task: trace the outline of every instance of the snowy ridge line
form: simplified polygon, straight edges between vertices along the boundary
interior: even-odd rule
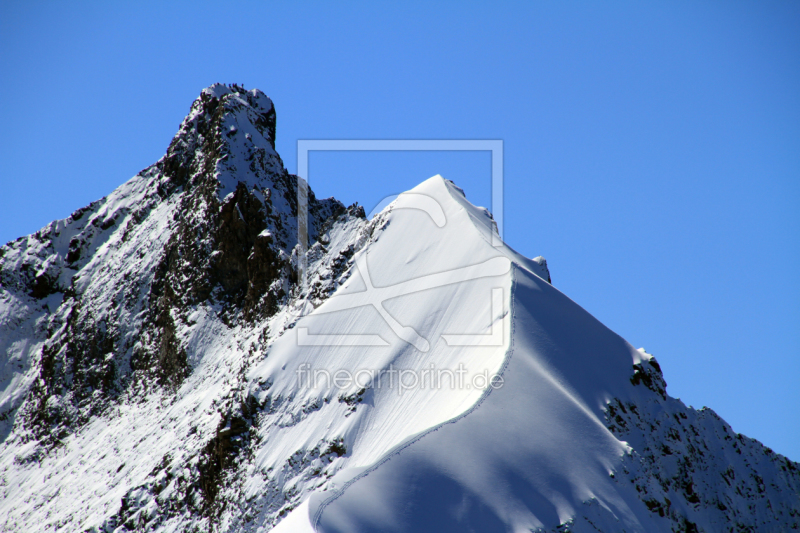
[[[399,445],[376,463],[346,482],[341,488],[335,490],[333,495],[324,500],[314,514],[311,524],[314,531],[318,531],[318,526],[325,508],[343,495],[350,486],[367,476],[409,447],[418,442],[428,435],[447,425],[456,423],[477,410],[488,398],[495,389],[491,386],[488,386],[476,403],[470,408],[456,416],[422,432],[408,441]],[[513,356],[514,345],[515,311],[513,294],[516,286],[516,267],[512,260],[511,279],[511,287],[509,291],[509,309],[511,326],[509,346],[501,366],[496,375],[503,376]]]

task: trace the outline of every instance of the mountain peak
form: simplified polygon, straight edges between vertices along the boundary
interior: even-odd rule
[[[272,100],[258,89],[247,90],[238,85],[215,84],[204,89],[192,105],[170,145],[166,155],[159,163],[162,171],[172,180],[164,185],[168,190],[187,184],[192,187],[202,181],[217,187],[220,201],[235,190],[238,182],[242,182],[249,187],[271,187],[279,176],[288,175],[275,148],[276,114]]]
[[[200,96],[193,102],[191,110],[184,123],[190,123],[200,114],[220,112],[224,115],[242,122],[252,124],[264,138],[268,139],[269,143],[274,151],[275,129],[275,110],[273,102],[265,93],[258,89],[247,90],[242,86],[235,84],[228,85],[219,83],[215,83],[201,91]],[[216,109],[222,103],[222,110]],[[239,124],[229,124],[238,128]]]
[[[308,219],[298,220],[298,177],[287,172],[274,148],[276,110],[264,92],[216,83],[201,92],[163,157],[108,196],[0,249],[0,530],[151,531],[215,530],[223,532],[458,531],[637,532],[790,530],[800,528],[800,466],[734,431],[709,409],[697,411],[668,396],[660,367],[653,357],[634,348],[553,286],[544,259],[523,257],[500,240],[491,213],[468,202],[462,190],[438,175],[401,195],[369,221],[360,207],[308,196]],[[309,246],[297,241],[304,222]]]

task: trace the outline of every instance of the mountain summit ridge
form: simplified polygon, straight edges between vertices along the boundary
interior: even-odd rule
[[[633,347],[552,286],[544,258],[527,259],[499,240],[489,211],[472,205],[454,183],[436,175],[398,198],[369,221],[361,208],[308,194],[308,249],[298,243],[298,177],[288,173],[275,149],[276,117],[273,102],[260,90],[217,83],[201,91],[162,158],[101,200],[0,249],[0,528],[9,531],[393,531],[774,531],[800,528],[800,466],[732,429],[710,409],[695,410],[668,396],[660,367],[653,356]],[[337,371],[356,379],[334,381]]]

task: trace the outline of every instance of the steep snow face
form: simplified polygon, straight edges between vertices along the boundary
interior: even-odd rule
[[[800,480],[797,465],[745,437],[737,436],[711,410],[695,411],[666,396],[656,362],[648,355],[636,350],[555,289],[524,270],[515,268],[512,289],[512,339],[503,369],[504,387],[490,391],[470,410],[392,450],[379,461],[359,473],[340,472],[327,492],[317,492],[275,531],[360,532],[395,531],[728,531],[778,531],[797,527],[800,502]]]
[[[634,513],[618,493],[611,475],[618,467],[627,447],[604,426],[603,409],[607,399],[625,391],[634,349],[545,282],[521,269],[515,269],[512,306],[512,344],[503,374],[504,386],[490,392],[481,404],[470,413],[417,440],[339,492],[312,502],[310,510],[320,531],[379,531],[388,523],[391,530],[418,531],[423,527],[452,532],[469,527],[477,531],[528,531],[563,524],[582,510],[583,502],[595,501],[598,506],[611,511],[627,529],[638,523]],[[386,510],[381,521],[375,521],[374,508]],[[454,507],[450,513],[441,508],[443,501]]]
[[[274,148],[276,111],[262,92],[217,84],[202,91],[163,158],[102,200],[0,249],[0,524],[3,531],[389,531],[774,531],[800,528],[800,475],[797,464],[734,432],[710,410],[695,411],[668,397],[656,359],[625,342],[551,285],[545,259],[523,257],[500,241],[490,213],[469,203],[460,188],[438,176],[403,194],[369,222],[360,208],[309,196],[308,251],[297,245],[297,178],[288,174]]]

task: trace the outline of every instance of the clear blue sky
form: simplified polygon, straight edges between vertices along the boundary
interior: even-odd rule
[[[711,406],[736,429],[800,461],[800,17],[799,2],[552,2],[501,3],[488,7],[475,2],[418,2],[376,6],[371,3],[241,2],[234,3],[4,2],[0,5],[0,120],[0,238],[4,243],[105,195],[161,156],[200,89],[220,80],[260,88],[274,99],[278,114],[277,147],[290,171],[296,170],[296,140],[320,138],[502,139],[505,144],[505,239],[522,253],[547,257],[556,286],[636,346],[644,346],[661,361],[671,394],[696,407]],[[336,154],[316,153],[311,158],[310,181],[317,193],[368,207],[438,172],[462,186],[473,202],[489,206],[489,154]]]

